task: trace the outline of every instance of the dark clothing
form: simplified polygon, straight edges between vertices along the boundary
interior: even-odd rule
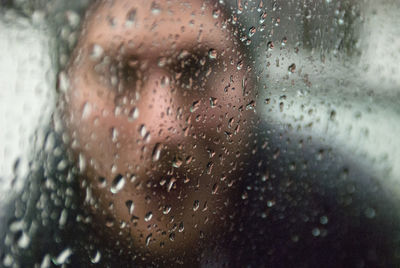
[[[399,263],[400,218],[397,208],[399,204],[381,182],[385,178],[376,178],[368,168],[363,168],[348,157],[331,148],[312,144],[296,149],[284,139],[266,135],[260,130],[256,147],[258,151],[254,161],[249,161],[247,170],[239,189],[242,194],[235,202],[236,212],[230,216],[231,223],[225,232],[215,235],[213,241],[206,245],[199,241],[199,246],[207,249],[204,254],[190,264],[179,256],[172,260],[151,257],[127,247],[118,247],[118,242],[107,238],[107,227],[92,221],[89,213],[84,211],[80,194],[78,174],[55,132],[49,132],[47,141],[55,145],[38,153],[32,164],[32,171],[24,191],[10,206],[7,230],[1,241],[1,254],[3,259],[9,254],[20,267],[39,267],[42,262],[51,259],[51,266],[57,266],[57,257],[67,248],[71,253],[66,262],[66,267],[133,267],[137,266],[156,267],[176,266],[241,267],[397,267]],[[29,234],[30,242],[26,248],[19,247],[18,242],[25,233]],[[25,222],[20,229],[16,228],[16,222]],[[100,254],[100,261],[94,265],[96,254]],[[261,149],[267,140],[271,145]],[[321,149],[326,155],[320,159]],[[35,163],[42,163],[36,170]]]

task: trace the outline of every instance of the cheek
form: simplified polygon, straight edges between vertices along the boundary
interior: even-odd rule
[[[162,118],[162,114],[167,112],[165,97],[153,94],[145,94],[135,103],[116,103],[116,96],[110,93],[106,94],[107,88],[103,88],[97,84],[85,81],[78,76],[66,97],[66,123],[67,129],[72,138],[73,149],[76,155],[80,154],[99,175],[109,178],[114,176],[113,172],[122,173],[131,172],[138,166],[145,169],[151,164],[151,156],[153,148],[156,143],[173,142],[174,138],[172,129],[177,129],[175,120]]]
[[[115,116],[115,107],[112,100],[114,98],[109,94],[99,94],[99,87],[89,81],[78,75],[79,76],[70,76],[75,78],[71,83],[71,87],[65,98],[65,122],[67,130],[72,139],[71,144],[76,155],[84,156],[87,163],[91,165],[97,170],[104,175],[108,174],[111,167],[118,158],[115,157],[119,150],[119,146],[117,140],[120,129],[125,129],[129,121],[121,119]]]
[[[246,102],[246,99],[243,93],[244,91],[242,84],[244,77],[244,73],[229,68],[225,73],[221,71],[209,80],[208,87],[208,92],[206,97],[208,104],[211,109],[208,109],[209,114],[214,114],[217,120],[211,120],[211,123],[218,121],[220,125],[225,126],[229,125],[229,120],[233,117],[236,121],[242,116],[243,108]]]

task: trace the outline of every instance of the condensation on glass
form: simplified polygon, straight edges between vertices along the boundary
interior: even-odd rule
[[[400,73],[397,65],[400,55],[400,5],[395,1],[312,0],[298,1],[236,0],[179,0],[161,1],[127,0],[43,1],[16,0],[1,2],[0,23],[0,119],[2,126],[0,153],[0,267],[186,267],[190,265],[198,267],[396,267],[400,262],[400,216],[399,212],[400,144],[398,137],[400,113]]]

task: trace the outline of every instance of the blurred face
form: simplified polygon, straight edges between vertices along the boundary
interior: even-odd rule
[[[245,108],[249,101],[245,66],[242,62],[242,55],[230,25],[217,6],[207,1],[184,0],[180,1],[160,1],[118,0],[99,3],[91,8],[85,19],[83,29],[68,70],[70,88],[65,95],[66,107],[66,126],[72,138],[72,147],[82,170],[82,186],[87,187],[87,203],[94,213],[96,221],[103,222],[110,236],[120,236],[132,241],[136,248],[162,253],[175,252],[211,237],[219,230],[228,228],[227,220],[232,210],[232,192],[239,180],[245,161],[242,151],[248,145],[244,133],[250,110]]]

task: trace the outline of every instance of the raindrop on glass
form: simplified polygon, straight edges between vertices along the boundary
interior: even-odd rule
[[[125,202],[126,205],[128,209],[130,215],[131,214],[132,214],[134,210],[134,204],[132,200],[129,200]]]
[[[153,216],[152,212],[148,212],[148,214],[147,212],[144,218],[145,221],[147,222],[151,220]]]
[[[208,53],[209,58],[212,59],[216,59],[217,57],[217,53],[218,55],[217,50],[213,49],[210,49]]]
[[[161,155],[162,149],[162,144],[160,143],[156,143],[158,144],[155,144],[152,155],[152,160],[155,162],[159,160]]]
[[[292,64],[288,67],[288,71],[291,73],[294,73],[296,69],[296,64],[292,63],[294,64]]]
[[[123,188],[125,184],[125,179],[122,175],[118,174],[112,182],[111,189],[110,189],[113,194],[117,194]]]
[[[96,251],[94,255],[94,256],[91,257],[91,261],[94,265],[95,264],[99,263],[101,258],[101,254],[100,251],[96,250]]]
[[[195,200],[193,204],[193,211],[197,211],[200,205],[200,202],[197,200]]]

